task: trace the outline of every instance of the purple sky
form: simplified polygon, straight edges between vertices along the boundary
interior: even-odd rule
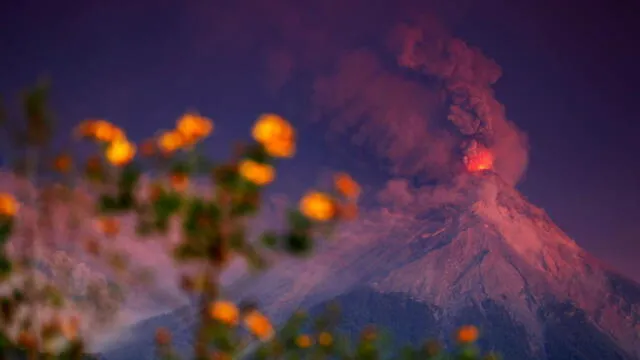
[[[325,124],[308,122],[313,80],[329,71],[348,49],[365,47],[380,54],[382,66],[394,68],[394,57],[385,54],[387,31],[400,21],[426,10],[407,1],[311,1],[315,9],[304,9],[294,1],[235,1],[235,6],[213,1],[44,1],[24,0],[0,5],[0,50],[0,92],[13,106],[15,93],[45,72],[53,78],[54,104],[61,126],[67,129],[84,117],[103,117],[122,125],[135,140],[151,135],[157,127],[170,127],[179,114],[192,107],[217,120],[216,136],[208,142],[212,152],[224,152],[230,145],[229,139],[246,138],[251,123],[260,112],[275,111],[290,117],[301,133],[298,158],[283,164],[282,174],[289,174],[273,190],[303,191],[300,184],[317,184],[316,176],[326,168],[348,170],[369,186],[378,187],[390,177],[384,164],[365,147],[325,139]],[[640,34],[640,22],[631,15],[640,13],[640,3],[633,1],[600,2],[535,0],[458,1],[448,6],[437,6],[452,34],[477,47],[501,66],[504,74],[494,87],[497,99],[506,107],[507,116],[528,135],[531,150],[528,171],[518,187],[533,203],[546,209],[554,220],[583,247],[640,281],[640,268],[635,258],[640,254],[640,164],[637,144],[639,111],[636,104],[640,74],[637,39]],[[415,75],[404,74],[414,81],[423,81]]]

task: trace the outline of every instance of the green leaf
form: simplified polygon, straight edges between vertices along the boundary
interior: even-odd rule
[[[138,167],[135,163],[130,163],[123,168],[118,182],[118,187],[122,193],[132,193],[139,180],[141,172]]]
[[[102,213],[110,213],[117,212],[119,209],[119,202],[117,198],[109,195],[101,195],[99,200],[98,203],[99,211]]]
[[[261,240],[262,244],[269,248],[274,248],[277,246],[278,242],[278,235],[272,232],[267,232],[263,234],[262,233]]]
[[[214,168],[213,173],[216,184],[222,188],[227,189],[234,189],[238,188],[242,180],[242,179],[238,173],[236,167],[232,165],[223,165]]]
[[[249,246],[245,246],[241,252],[243,254],[249,265],[253,270],[261,270],[265,268],[267,264],[265,260],[253,247]]]
[[[154,229],[154,225],[151,221],[144,219],[139,219],[138,223],[136,225],[136,234],[140,236],[148,236],[152,234]]]
[[[206,202],[202,199],[197,198],[192,200],[188,207],[187,212],[184,218],[183,227],[183,231],[189,236],[201,237],[204,233],[203,232],[207,227],[212,228],[218,224],[220,219],[221,214],[220,210],[216,204],[212,202]]]
[[[248,191],[241,196],[238,200],[234,202],[230,212],[232,216],[242,216],[255,214],[259,209],[260,202],[259,201],[259,194],[254,191]]]
[[[308,232],[312,225],[311,221],[306,217],[298,210],[290,210],[288,216],[289,224],[293,232],[299,232],[304,233]]]
[[[182,243],[175,247],[173,254],[176,260],[181,261],[186,261],[191,259],[202,258],[204,253],[199,248],[195,247],[193,243],[188,241]]]
[[[294,233],[291,233],[286,237],[285,242],[285,249],[289,252],[295,255],[305,255],[309,254],[313,247],[313,241],[311,237],[307,235],[303,235]]]
[[[11,219],[3,219],[5,220],[0,219],[0,246],[4,244],[9,240],[13,227],[13,220]]]
[[[192,165],[188,162],[184,160],[179,160],[174,162],[171,166],[171,173],[175,173],[189,175],[192,171]]]
[[[177,211],[178,211],[181,205],[182,201],[180,194],[173,192],[160,191],[161,192],[153,204],[154,214],[159,218],[168,218]]]
[[[246,158],[254,161],[260,163],[269,163],[272,159],[266,151],[265,147],[261,144],[257,143],[247,147],[244,154]]]
[[[120,193],[117,200],[118,204],[117,206],[119,210],[123,211],[132,209],[135,205],[135,199],[133,195],[133,190],[131,190],[124,192]]]
[[[229,237],[229,245],[231,249],[238,250],[242,249],[245,245],[245,242],[246,238],[244,230],[241,228],[237,228]]]
[[[197,155],[194,162],[193,171],[196,174],[209,174],[214,164],[212,161],[201,155]]]
[[[12,269],[12,265],[10,261],[6,256],[4,253],[0,252],[0,278],[2,278],[7,275],[11,273]]]

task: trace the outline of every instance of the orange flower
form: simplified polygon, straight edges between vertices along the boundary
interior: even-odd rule
[[[361,190],[359,184],[353,180],[351,176],[345,173],[338,173],[334,178],[335,186],[339,193],[344,196],[350,199],[356,199],[360,194]]]
[[[231,355],[228,354],[223,352],[218,351],[214,351],[211,355],[211,360],[230,360],[232,359]]]
[[[262,340],[267,340],[272,336],[274,331],[273,327],[268,318],[256,310],[252,310],[245,316],[244,321],[246,327],[257,337]]]
[[[123,138],[114,141],[110,144],[106,151],[106,157],[108,161],[112,164],[116,166],[121,166],[125,165],[131,161],[135,155],[136,151],[135,145]]]
[[[432,340],[428,340],[425,345],[425,350],[428,356],[432,356],[432,357],[440,353],[442,346],[438,341]]]
[[[258,163],[252,160],[244,160],[238,165],[238,170],[241,176],[257,185],[262,186],[266,185],[272,182],[275,177],[275,173],[274,169],[271,165]]]
[[[170,344],[172,339],[172,337],[171,333],[168,329],[164,328],[159,328],[156,330],[155,339],[156,343],[161,346],[165,346]]]
[[[308,335],[304,334],[298,336],[295,341],[296,341],[296,345],[301,348],[306,348],[310,347],[313,343],[313,341],[311,337]]]
[[[95,131],[94,135],[96,139],[103,142],[110,143],[114,141],[124,139],[125,135],[121,129],[110,123],[105,121],[99,121],[95,126]]]
[[[120,225],[118,220],[110,217],[104,217],[106,218],[101,218],[98,222],[98,226],[100,231],[104,234],[110,237],[117,235],[120,231]]]
[[[322,346],[330,346],[333,342],[333,338],[331,334],[327,332],[321,332],[318,337],[318,343]]]
[[[375,326],[371,325],[368,325],[362,332],[362,339],[365,341],[372,341],[376,340],[377,336],[377,330]]]
[[[209,135],[213,130],[213,123],[211,120],[196,114],[189,113],[182,116],[177,122],[176,129],[187,139],[191,141],[196,141]]]
[[[225,301],[216,301],[210,305],[209,309],[209,313],[212,318],[225,324],[234,326],[238,324],[239,314],[239,310],[235,304],[231,302]]]
[[[76,127],[76,133],[80,136],[86,138],[91,138],[108,143],[125,137],[124,132],[119,128],[105,120],[85,120]]]
[[[327,221],[335,217],[336,211],[336,204],[328,195],[318,192],[310,192],[301,199],[299,207],[302,213],[308,218],[319,221]]]
[[[77,316],[73,316],[61,322],[61,330],[63,335],[69,340],[73,340],[77,338],[79,329],[79,320]]]
[[[188,187],[189,183],[189,178],[187,174],[179,172],[175,172],[170,175],[170,183],[173,188],[177,191],[183,191]]]
[[[252,135],[255,140],[263,145],[268,154],[275,157],[291,157],[295,152],[295,132],[292,126],[283,118],[274,114],[266,114],[259,117],[252,130]]]
[[[149,190],[149,199],[152,201],[156,201],[162,194],[164,190],[163,189],[162,185],[161,185],[157,183],[154,183],[150,185]]]
[[[475,342],[478,338],[479,334],[478,328],[472,325],[466,325],[461,327],[458,331],[457,336],[457,340],[461,343],[471,343]]]
[[[0,216],[12,217],[15,216],[19,209],[19,205],[14,196],[8,193],[0,193]]]
[[[182,147],[186,145],[186,140],[183,135],[179,132],[175,131],[169,131],[161,134],[158,140],[158,146],[165,154],[169,154],[174,152]]]
[[[102,170],[102,164],[101,160],[99,156],[91,156],[87,161],[86,166],[86,170],[91,173],[98,172]]]
[[[18,344],[23,347],[27,349],[32,349],[37,347],[38,345],[38,339],[33,333],[25,331],[23,331],[19,334],[18,339]]]
[[[84,242],[84,250],[88,253],[94,256],[96,256],[100,254],[100,246],[99,242],[94,239],[88,239],[88,240]]]
[[[70,156],[66,154],[62,154],[57,157],[54,161],[54,169],[59,172],[64,173],[68,172],[71,168],[72,164],[72,160]]]
[[[74,131],[75,132],[77,136],[84,138],[91,137],[94,135],[95,131],[96,124],[98,120],[85,120],[83,121],[77,125]]]
[[[292,140],[278,140],[264,144],[266,152],[271,156],[279,158],[291,158],[295,154],[296,148],[295,142]]]

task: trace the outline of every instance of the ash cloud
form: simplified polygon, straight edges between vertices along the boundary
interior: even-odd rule
[[[396,176],[447,177],[460,171],[463,156],[479,146],[488,148],[495,156],[495,171],[512,186],[524,175],[528,159],[527,137],[506,116],[504,107],[496,98],[492,87],[502,75],[500,66],[476,48],[453,36],[445,24],[454,19],[460,20],[472,5],[467,1],[442,2],[433,0],[425,2],[401,1],[393,8],[382,2],[357,0],[314,2],[302,5],[291,1],[247,1],[246,6],[232,5],[212,7],[197,6],[192,9],[194,22],[208,38],[195,40],[232,56],[257,56],[266,72],[266,87],[273,94],[301,73],[314,74],[312,101],[316,118],[325,119],[334,133],[347,134],[355,144],[367,146],[388,163],[391,173]]]
[[[480,49],[468,45],[463,40],[452,37],[430,23],[429,26],[411,25],[400,25],[394,31],[391,44],[398,52],[398,65],[421,72],[438,80],[445,91],[449,110],[447,118],[467,141],[465,147],[470,148],[479,144],[491,150],[496,159],[495,170],[507,183],[514,184],[523,176],[528,160],[528,145],[526,135],[519,130],[515,124],[507,119],[504,106],[496,99],[492,87],[502,75],[501,67],[483,54]]]

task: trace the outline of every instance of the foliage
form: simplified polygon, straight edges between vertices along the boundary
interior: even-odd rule
[[[25,179],[35,188],[19,199],[10,194],[0,194],[0,286],[6,286],[18,275],[27,280],[8,294],[2,292],[0,338],[2,349],[24,350],[34,359],[41,355],[78,358],[82,355],[82,319],[64,312],[63,308],[69,298],[74,298],[73,285],[60,279],[68,279],[71,271],[68,258],[58,259],[55,280],[36,287],[35,254],[42,242],[42,233],[54,230],[44,214],[50,211],[54,203],[66,203],[77,210],[70,215],[69,227],[87,252],[105,260],[117,275],[136,273],[125,253],[110,251],[107,241],[82,235],[83,224],[88,223],[79,214],[91,217],[104,239],[117,237],[120,231],[119,217],[132,214],[137,221],[136,230],[139,236],[167,235],[175,222],[179,224],[180,240],[171,250],[176,263],[197,264],[201,272],[194,276],[183,276],[182,289],[200,298],[201,312],[194,349],[196,359],[225,359],[249,357],[259,359],[379,359],[391,357],[406,359],[479,359],[480,355],[474,344],[479,334],[474,326],[463,327],[456,335],[460,347],[450,354],[443,351],[437,342],[427,342],[423,347],[402,349],[401,355],[388,353],[389,347],[381,333],[372,327],[364,330],[355,342],[337,331],[338,309],[330,308],[320,317],[311,320],[304,312],[298,312],[277,329],[254,304],[236,304],[220,297],[219,275],[233,257],[242,257],[257,271],[262,271],[269,265],[264,256],[265,251],[276,251],[298,256],[308,256],[320,234],[326,237],[340,222],[355,219],[360,187],[348,174],[336,174],[333,190],[309,192],[300,199],[298,208],[288,210],[287,230],[263,232],[258,242],[248,240],[247,221],[260,211],[263,188],[274,181],[276,162],[293,156],[296,148],[295,131],[286,120],[274,113],[259,116],[251,132],[255,142],[241,146],[227,162],[215,164],[200,152],[201,141],[214,131],[213,121],[196,113],[187,113],[178,120],[175,127],[137,145],[130,141],[122,129],[104,120],[88,120],[77,125],[75,137],[95,143],[98,152],[81,165],[68,154],[59,154],[50,164],[60,177],[55,184],[43,184],[37,169],[53,130],[47,105],[47,87],[38,87],[24,99],[26,120],[18,135],[24,139],[17,153],[24,155],[15,163],[23,165]],[[104,286],[87,286],[83,298],[101,308],[100,312],[113,311],[119,300],[101,301],[116,295],[107,293]],[[18,307],[43,303],[55,309],[49,319],[17,319]],[[156,340],[159,355],[168,359],[178,359],[171,346],[171,335],[167,329],[158,329]],[[194,192],[190,179],[203,175],[210,177],[212,194]],[[20,256],[9,256],[7,245],[18,237],[29,240]],[[141,184],[141,179],[148,170],[162,173],[144,189]],[[88,195],[79,193],[76,187],[81,181],[90,185]],[[36,209],[35,215],[23,215],[31,208]]]

